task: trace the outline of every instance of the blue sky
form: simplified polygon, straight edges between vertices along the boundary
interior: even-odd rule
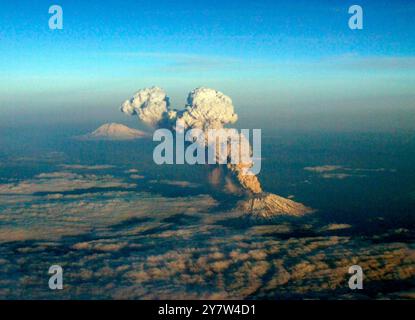
[[[415,81],[415,1],[335,1],[262,1],[87,1],[67,0],[63,1],[31,1],[3,2],[0,14],[0,112],[7,115],[51,113],[58,118],[70,110],[74,120],[79,110],[83,110],[78,117],[92,116],[110,117],[115,113],[120,102],[141,87],[156,85],[164,87],[179,108],[184,102],[186,93],[196,86],[211,86],[231,96],[239,109],[246,110],[292,110],[300,112],[335,112],[339,110],[372,110],[398,107],[405,110],[413,108]],[[354,4],[360,4],[364,11],[364,30],[350,30],[348,26],[348,7]],[[48,9],[54,3],[63,7],[64,29],[51,31],[48,27]]]

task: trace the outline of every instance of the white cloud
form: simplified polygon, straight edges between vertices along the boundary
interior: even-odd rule
[[[16,183],[12,183],[0,184],[0,195],[29,195],[37,193],[51,193],[71,191],[80,189],[103,188],[128,188],[135,187],[135,184],[127,183],[118,178],[108,175],[76,174],[68,172],[53,172],[51,173],[42,173],[38,175],[33,179],[26,180]]]

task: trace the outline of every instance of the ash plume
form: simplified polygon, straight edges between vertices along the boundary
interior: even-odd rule
[[[156,87],[140,89],[136,94],[129,99],[124,102],[121,107],[121,111],[127,114],[132,115],[137,115],[140,120],[146,124],[152,127],[158,126],[161,122],[165,114],[167,113],[169,105],[169,100],[162,88]]]
[[[237,182],[241,190],[249,197],[238,204],[239,208],[250,213],[256,217],[268,217],[281,214],[303,215],[313,210],[293,201],[273,194],[263,192],[262,188],[257,176],[250,171],[254,164],[252,159],[248,155],[252,155],[252,150],[247,138],[239,134],[237,130],[230,128],[225,128],[225,125],[234,124],[238,119],[231,98],[216,90],[202,87],[194,89],[189,93],[185,109],[181,110],[170,108],[169,99],[163,89],[156,87],[140,89],[134,96],[124,102],[121,107],[121,111],[130,115],[137,115],[142,122],[154,128],[166,128],[180,132],[180,130],[199,129],[205,132],[211,129],[222,129],[226,136],[240,140],[238,153],[241,159],[238,163],[226,163],[227,172],[233,177],[225,176],[225,192],[237,193],[238,186],[234,185],[233,181]],[[209,179],[218,182],[221,171],[213,171]],[[228,158],[231,151],[229,146],[225,153]],[[205,146],[209,146],[209,142],[205,134]],[[180,124],[180,128],[176,128],[175,124]],[[221,155],[216,154],[216,159]]]
[[[188,94],[186,111],[182,114],[181,118],[187,128],[214,129],[221,129],[227,124],[232,124],[236,122],[238,118],[237,114],[235,113],[232,101],[229,97],[218,91],[204,87],[195,89]]]

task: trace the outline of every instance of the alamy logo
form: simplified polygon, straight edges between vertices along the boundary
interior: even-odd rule
[[[250,129],[240,129],[242,130],[224,128],[216,129],[204,129],[194,128],[185,130],[179,119],[176,123],[174,132],[168,129],[156,129],[153,135],[153,141],[160,141],[153,151],[153,159],[155,163],[159,165],[164,164],[232,164],[242,167],[242,173],[248,175],[257,175],[261,169],[261,129],[252,129],[252,148],[250,144]]]
[[[53,275],[49,278],[49,288],[52,290],[62,290],[63,288],[63,270],[61,266],[57,265],[52,265],[49,269],[48,273]]]
[[[48,25],[51,30],[60,29],[60,30],[63,29],[63,10],[61,6],[57,5],[53,5],[49,7],[49,14],[53,14],[52,15],[49,19]]]
[[[362,30],[363,28],[363,10],[361,6],[357,5],[354,5],[349,8],[348,13],[353,15],[349,18],[348,26],[349,25],[350,30]]]
[[[359,289],[363,289],[363,272],[362,268],[358,265],[353,265],[352,267],[351,265],[348,271],[349,274],[353,274],[350,278],[348,284],[350,289],[353,290]]]

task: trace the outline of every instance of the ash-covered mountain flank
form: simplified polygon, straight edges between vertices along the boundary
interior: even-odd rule
[[[277,216],[285,215],[296,216],[301,216],[305,214],[314,212],[314,210],[299,203],[282,197],[275,194],[264,192],[252,194],[246,200],[242,200],[238,202],[237,208],[244,212],[248,213],[252,217],[258,219],[271,219]]]

